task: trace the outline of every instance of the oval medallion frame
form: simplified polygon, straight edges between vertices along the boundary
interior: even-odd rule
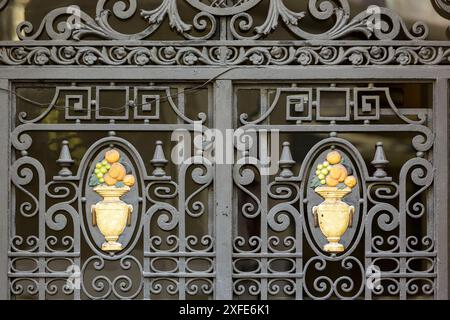
[[[81,162],[78,174],[80,178],[79,187],[81,195],[79,198],[79,208],[82,210],[81,215],[81,227],[85,241],[93,252],[107,260],[117,260],[129,254],[134,247],[141,236],[145,208],[144,195],[144,182],[143,180],[145,169],[143,162],[137,150],[127,141],[117,137],[108,137],[98,141],[87,150]],[[128,193],[121,197],[125,203],[133,205],[133,211],[131,217],[131,224],[125,228],[118,241],[123,245],[124,249],[118,252],[114,252],[108,253],[101,250],[101,245],[105,241],[104,237],[100,232],[97,226],[93,226],[92,219],[91,206],[101,200],[101,197],[92,190],[93,188],[89,186],[89,178],[97,162],[103,158],[104,151],[108,150],[112,146],[118,149],[124,159],[130,166],[131,172],[136,178],[136,184]]]
[[[367,210],[366,182],[368,177],[368,173],[367,168],[363,159],[357,148],[347,141],[339,138],[327,138],[313,146],[304,159],[299,175],[301,180],[300,197],[300,206],[303,218],[302,221],[305,231],[304,233],[309,245],[318,256],[330,261],[336,261],[341,260],[350,255],[360,243],[364,229],[365,217]],[[321,232],[319,228],[314,226],[314,220],[312,212],[313,207],[323,202],[323,199],[310,188],[310,182],[315,172],[314,168],[323,161],[327,152],[331,151],[332,147],[344,154],[356,176],[358,181],[357,185],[352,192],[343,199],[344,202],[355,207],[355,211],[353,219],[353,226],[346,231],[340,241],[345,247],[344,252],[336,254],[329,254],[323,250],[323,245],[327,243],[326,239]]]

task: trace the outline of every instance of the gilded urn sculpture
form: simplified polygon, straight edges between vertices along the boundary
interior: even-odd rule
[[[352,227],[353,216],[355,212],[355,208],[343,201],[343,198],[352,192],[352,188],[356,186],[357,181],[356,177],[349,175],[351,168],[345,162],[341,154],[337,151],[332,151],[327,154],[326,161],[318,165],[316,173],[311,183],[311,188],[325,200],[317,206],[313,207],[313,211],[315,226],[320,228],[321,232],[326,238],[328,243],[324,245],[323,250],[330,253],[339,253],[344,251],[345,247],[340,242],[341,238],[345,233],[349,227]]]
[[[97,194],[98,194],[104,199],[93,205],[91,209],[93,220],[93,225],[98,227],[106,241],[102,245],[102,250],[109,252],[121,251],[123,248],[122,244],[117,241],[125,229],[125,227],[131,223],[131,216],[133,209],[132,205],[126,203],[120,199],[124,195],[129,192],[135,183],[135,177],[127,172],[127,164],[120,161],[121,157],[119,151],[112,149],[106,152],[103,160],[96,164],[95,169],[90,179],[89,184]]]

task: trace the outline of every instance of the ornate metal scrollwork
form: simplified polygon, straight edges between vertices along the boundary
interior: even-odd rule
[[[218,216],[215,174],[219,169],[203,155],[197,153],[178,166],[168,162],[168,136],[177,129],[193,132],[199,122],[202,132],[212,120],[215,88],[209,84],[237,66],[282,70],[297,66],[299,74],[316,66],[326,66],[325,70],[354,70],[393,66],[439,66],[450,64],[450,45],[446,42],[429,41],[428,27],[422,22],[413,23],[410,29],[400,15],[387,8],[370,8],[361,12],[351,12],[348,0],[308,0],[303,10],[297,11],[285,0],[204,1],[200,0],[161,0],[152,8],[140,8],[137,1],[97,0],[95,17],[74,6],[53,9],[36,27],[25,21],[16,28],[21,41],[0,43],[0,64],[35,70],[49,66],[79,66],[144,67],[150,71],[166,66],[181,72],[213,66],[222,72],[202,85],[208,97],[204,100],[197,95],[195,114],[186,104],[188,84],[156,84],[142,78],[123,81],[110,78],[111,83],[80,78],[80,83],[43,83],[51,99],[38,110],[20,99],[19,90],[31,86],[24,82],[11,84],[17,99],[9,138],[11,153],[10,183],[12,191],[10,204],[9,287],[11,296],[42,299],[61,296],[79,299],[215,298],[224,276],[218,273],[223,250],[230,254],[227,294],[239,297],[314,299],[333,299],[437,297],[439,270],[439,247],[436,234],[434,150],[437,130],[434,110],[420,101],[402,97],[407,80],[366,82],[362,77],[342,75],[337,81],[314,79],[307,83],[281,77],[279,83],[243,83],[239,77],[233,98],[236,129],[279,130],[287,139],[280,147],[279,172],[271,176],[261,174],[264,163],[249,150],[233,150],[241,157],[228,173],[234,187],[225,211],[232,227],[227,243],[215,243],[219,227],[213,223]],[[89,208],[100,200],[89,185],[89,177],[104,152],[115,147],[130,165],[129,172],[137,179],[134,188],[125,194],[123,200],[134,208],[119,238],[120,250],[109,252],[100,250],[105,239]],[[338,240],[344,249],[323,250],[328,241],[321,230],[314,226],[322,220],[311,211],[323,201],[309,186],[317,167],[332,149],[344,155],[357,183],[346,198],[348,224]],[[52,166],[38,150],[44,135],[62,134],[84,136],[77,146],[67,136],[58,141]],[[408,140],[400,151],[403,161],[393,160],[387,141],[397,134]],[[239,109],[240,89],[259,92],[256,102]],[[132,34],[120,30],[121,23],[133,19],[145,24],[142,30]],[[177,40],[154,41],[159,31],[168,24]],[[448,0],[433,0],[435,7],[448,17]],[[426,97],[435,83],[423,81],[419,95]],[[260,21],[252,14],[259,6],[268,9]],[[306,24],[308,17],[319,23],[314,34]],[[337,97],[340,102],[327,105],[327,96]],[[191,21],[181,9],[182,5],[189,6]],[[283,28],[288,39],[274,39]],[[0,11],[9,1],[0,0]],[[404,68],[409,80],[413,72]]]
[[[448,19],[450,19],[450,1],[446,0],[431,0],[432,3],[437,12],[444,17]]]
[[[390,160],[381,141],[374,145],[374,155],[369,167],[359,150],[348,140],[341,138],[340,124],[346,123],[343,133],[355,132],[360,121],[367,129],[388,119],[396,128],[413,126],[428,131],[427,118],[431,116],[425,109],[417,109],[415,114],[406,115],[403,109],[395,104],[389,88],[380,88],[372,84],[366,87],[360,82],[358,86],[330,86],[333,94],[343,94],[338,115],[323,120],[316,117],[320,110],[320,90],[330,89],[306,85],[264,87],[260,92],[263,109],[258,113],[240,115],[241,127],[256,130],[276,129],[281,131],[303,135],[306,129],[316,135],[322,133],[330,136],[308,147],[308,151],[297,163],[291,152],[291,143],[283,143],[278,175],[271,178],[259,174],[259,162],[248,155],[252,150],[243,152],[242,164],[235,165],[234,179],[239,205],[238,219],[246,220],[248,231],[242,227],[234,239],[233,270],[234,294],[239,297],[257,296],[264,299],[281,297],[323,299],[338,298],[343,299],[374,298],[394,296],[404,300],[412,296],[433,297],[436,285],[436,252],[430,224],[426,233],[417,234],[411,227],[432,220],[433,212],[424,194],[434,182],[432,163],[424,155],[433,148],[434,139],[430,136],[419,143],[420,137],[412,135],[411,144],[414,157],[404,162],[397,177],[392,177],[389,168]],[[326,183],[326,174],[318,170],[338,160],[327,156],[337,151],[348,159],[344,171],[358,178],[355,189],[344,201],[355,207],[355,213],[341,240],[344,250],[326,250],[327,241],[312,212],[312,208],[323,201],[310,187],[312,181],[319,184]],[[303,141],[292,136],[292,140],[301,145]],[[279,263],[280,270],[272,268],[272,263]],[[343,172],[333,172],[337,180]],[[273,283],[281,285],[277,288],[272,288]]]
[[[84,66],[101,65],[119,66],[124,65],[133,65],[137,66],[156,65],[162,66],[171,65],[194,66],[209,65],[213,66],[236,65],[277,66],[290,65],[305,66],[328,65],[353,65],[357,66],[374,65],[397,65],[401,66],[414,65],[434,65],[447,64],[450,57],[450,48],[444,45],[440,46],[433,46],[426,44],[419,46],[366,45],[350,46],[335,45],[328,41],[325,45],[311,46],[299,46],[295,45],[287,46],[255,46],[251,48],[244,46],[174,46],[102,46],[98,47],[88,46],[54,46],[37,48],[18,46],[0,48],[0,62],[7,65],[80,65]]]
[[[247,36],[241,35],[239,31],[246,31],[253,30],[255,34],[247,38],[254,39],[267,35],[277,28],[279,22],[283,22],[292,33],[300,39],[310,40],[317,39],[340,39],[350,34],[357,33],[380,40],[390,40],[398,38],[403,33],[407,39],[414,40],[425,39],[428,35],[428,27],[422,22],[415,23],[410,32],[400,16],[390,9],[377,7],[373,10],[369,9],[350,19],[350,7],[347,0],[331,1],[308,0],[308,11],[296,12],[290,10],[282,0],[270,0],[266,20],[262,25],[253,27],[253,18],[246,11],[260,3],[256,0],[240,1],[232,5],[224,1],[217,1],[212,4],[207,4],[201,1],[191,0],[186,1],[200,11],[194,18],[191,24],[184,22],[180,16],[176,0],[165,0],[155,9],[151,10],[141,9],[140,14],[148,23],[148,28],[136,34],[125,34],[115,30],[108,21],[111,15],[121,20],[126,20],[133,16],[138,10],[136,0],[129,0],[128,6],[122,1],[116,2],[111,10],[105,8],[106,0],[97,1],[96,14],[95,20],[78,8],[68,7],[55,9],[48,13],[34,35],[32,23],[22,22],[17,29],[18,36],[23,40],[32,40],[37,39],[45,32],[52,40],[65,40],[70,39],[79,40],[87,36],[93,36],[106,39],[123,40],[140,40],[146,38],[158,29],[164,19],[168,19],[171,27],[188,39],[209,39],[214,35],[217,27],[215,16],[232,16],[230,23],[230,29],[235,38],[246,40]],[[315,34],[307,32],[300,25],[301,20],[308,14],[319,20],[334,20],[334,24],[329,30]],[[209,29],[205,35],[197,37],[190,34],[192,29],[202,32],[207,29],[209,23]],[[56,31],[53,24],[62,16],[67,17],[67,22],[58,23],[58,27]],[[380,27],[374,27],[375,20],[379,20]]]

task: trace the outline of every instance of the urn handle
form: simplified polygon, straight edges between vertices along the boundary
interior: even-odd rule
[[[312,209],[312,211],[314,219],[314,227],[319,227],[318,216],[317,209],[318,211],[318,206],[314,206]]]
[[[133,206],[129,204],[127,205],[128,207],[128,212],[127,225],[130,226],[131,224],[131,217],[133,209]]]
[[[96,226],[97,224],[96,217],[96,213],[95,209],[96,205],[91,205],[92,222],[93,226]]]
[[[350,206],[349,211],[349,223],[348,227],[351,228],[352,228],[353,224],[353,219],[355,211],[355,207],[354,206]]]

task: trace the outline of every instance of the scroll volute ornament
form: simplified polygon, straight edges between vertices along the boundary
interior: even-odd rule
[[[328,243],[324,245],[323,250],[327,252],[334,253],[344,252],[345,248],[340,242],[341,238],[345,233],[349,227],[352,227],[353,216],[355,212],[355,207],[349,205],[341,200],[351,192],[352,188],[356,186],[357,181],[356,177],[349,175],[351,168],[343,157],[339,151],[333,150],[328,153],[326,159],[323,163],[318,165],[315,177],[311,182],[311,186],[317,194],[319,194],[325,201],[318,205],[313,207],[314,223],[316,227],[320,227],[321,232],[326,238]]]
[[[130,167],[125,163],[120,161],[120,153],[115,149],[111,149],[105,152],[104,160],[96,164],[95,169],[90,178],[89,184],[97,194],[99,194],[103,199],[91,207],[93,219],[93,225],[98,227],[106,241],[102,245],[102,250],[109,252],[121,251],[124,247],[118,241],[126,226],[130,225],[133,206],[124,202],[119,198],[129,192],[135,183],[135,178],[132,174],[127,174],[127,167]]]

